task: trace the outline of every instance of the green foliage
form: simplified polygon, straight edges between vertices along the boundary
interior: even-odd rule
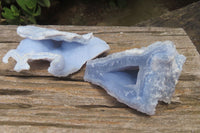
[[[41,15],[41,7],[50,7],[50,0],[5,0],[4,2],[5,7],[3,7],[3,12],[1,13],[4,18],[5,18],[7,23],[10,24],[29,24],[31,23],[36,24],[36,17]],[[6,6],[10,6],[11,7],[6,7]]]
[[[44,7],[50,7],[50,1],[48,0],[39,0],[38,3],[39,4]]]
[[[18,16],[19,18],[19,10],[15,7],[17,6],[11,5],[10,9],[6,7],[3,8],[4,12],[2,12],[2,15],[3,17],[8,19],[11,20],[17,19]]]

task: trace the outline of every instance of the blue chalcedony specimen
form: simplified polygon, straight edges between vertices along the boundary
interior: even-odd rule
[[[74,33],[64,32],[52,29],[43,28],[32,26],[18,26],[17,32],[20,36],[26,38],[20,42],[19,46],[15,49],[10,50],[3,58],[3,63],[8,63],[8,59],[11,57],[13,58],[18,62],[15,66],[14,70],[18,72],[24,70],[29,70],[30,68],[28,61],[37,60],[47,60],[51,62],[48,71],[55,76],[61,77],[66,76],[79,70],[82,66],[87,61],[96,57],[102,53],[110,49],[106,42],[96,37],[94,37],[92,33],[81,35]]]
[[[173,93],[175,89],[175,86],[182,70],[182,67],[186,59],[185,56],[178,54],[174,45],[171,41],[166,41],[164,42],[157,42],[147,47],[144,47],[140,49],[133,49],[113,54],[106,57],[93,60],[87,62],[85,75],[84,80],[100,86],[104,88],[107,92],[109,94],[114,97],[119,101],[126,104],[132,108],[147,114],[151,115],[155,114],[155,108],[158,102],[159,101],[163,101],[169,104]]]

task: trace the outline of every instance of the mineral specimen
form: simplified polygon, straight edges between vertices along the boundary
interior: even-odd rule
[[[151,115],[155,114],[155,108],[159,100],[170,104],[171,98],[173,93],[184,63],[186,59],[185,56],[178,54],[175,47],[171,41],[166,41],[164,42],[157,42],[147,47],[144,47],[140,49],[133,49],[113,54],[106,57],[93,60],[87,62],[85,75],[84,80],[100,86],[104,88],[107,92],[109,94],[114,97],[119,101],[126,104],[132,108],[147,114]]]
[[[8,52],[3,58],[3,63],[8,63],[8,59],[11,57],[15,59],[17,62],[14,68],[14,70],[18,72],[24,70],[29,70],[30,68],[28,61],[37,60],[47,60],[51,62],[48,71],[55,76],[61,77],[66,76],[79,70],[82,66],[87,61],[96,57],[102,53],[110,49],[106,42],[96,37],[94,37],[92,33],[80,35],[73,33],[59,31],[52,29],[43,28],[32,26],[18,26],[17,32],[21,37],[25,37],[27,39],[22,40],[17,48],[18,49],[13,49]]]

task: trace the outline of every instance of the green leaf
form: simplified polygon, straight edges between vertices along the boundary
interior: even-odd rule
[[[31,14],[34,16],[38,16],[41,15],[41,7],[39,5],[35,13]]]
[[[36,9],[37,1],[38,0],[16,0],[18,4],[24,11],[30,15],[32,15],[35,9]]]
[[[36,8],[37,4],[37,0],[23,0],[28,8],[31,9],[32,9]]]
[[[50,7],[50,0],[38,0],[38,4],[44,7]]]
[[[36,22],[35,17],[30,16],[28,19],[31,23],[36,24]]]
[[[19,19],[20,23],[24,23],[25,20],[22,18]]]
[[[24,11],[29,13],[28,7],[27,9],[25,2],[24,1],[24,0],[16,0],[17,3]]]
[[[6,19],[17,19],[17,18],[13,13],[11,10],[11,9],[5,7],[3,8],[4,12],[2,12],[2,16]]]
[[[11,5],[11,11],[12,11],[14,16],[19,16],[20,14],[20,12],[15,5]]]

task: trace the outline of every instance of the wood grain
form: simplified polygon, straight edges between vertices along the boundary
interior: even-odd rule
[[[94,32],[95,36],[105,40],[112,47],[108,54],[121,51],[132,48],[146,46],[156,41],[170,40],[174,42],[179,52],[188,58],[185,64],[174,94],[171,105],[166,104],[159,102],[155,116],[148,116],[134,110],[119,102],[114,98],[108,95],[102,88],[83,81],[84,67],[78,72],[65,78],[56,78],[47,73],[48,63],[39,61],[31,63],[31,70],[18,73],[12,70],[16,62],[11,59],[9,64],[3,64],[0,60],[0,131],[9,132],[29,132],[27,133],[43,132],[128,132],[200,132],[200,59],[199,55],[191,41],[182,29],[147,27],[149,28],[127,27],[95,27],[73,26],[44,26],[65,31],[70,31],[78,33],[83,33]],[[10,49],[16,48],[21,38],[16,33],[17,26],[0,26],[0,59]]]

